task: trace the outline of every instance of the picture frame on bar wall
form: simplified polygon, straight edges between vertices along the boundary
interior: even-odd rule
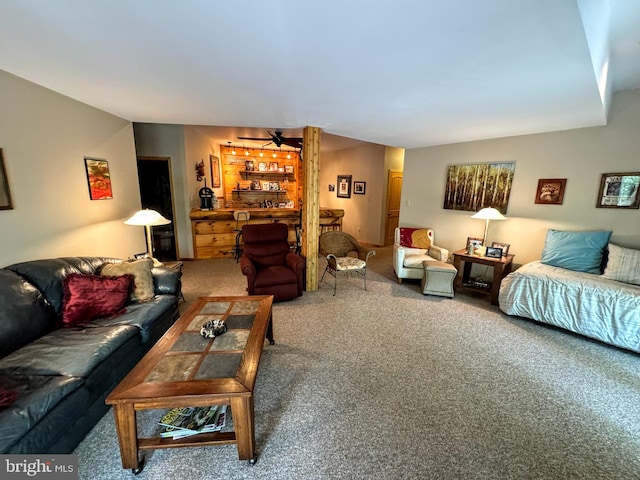
[[[352,175],[337,175],[337,197],[342,198],[351,198]]]
[[[12,201],[10,191],[8,179],[3,156],[3,152],[0,147],[0,210],[8,210],[13,209]]]

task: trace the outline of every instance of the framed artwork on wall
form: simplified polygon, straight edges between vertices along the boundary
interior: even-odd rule
[[[567,179],[539,179],[535,199],[535,204],[541,204],[562,205],[563,201],[566,183]]]
[[[352,175],[337,175],[337,197],[342,198],[350,198],[351,194],[351,189]]]
[[[450,209],[476,212],[485,207],[491,207],[499,210],[502,214],[506,214],[515,170],[515,163],[485,163],[483,164],[475,164],[453,165],[448,167],[445,189],[444,209]]]
[[[85,166],[89,191],[91,200],[97,200],[112,199],[112,186],[110,178],[110,174],[107,160],[85,157]]]
[[[8,179],[4,162],[3,156],[2,149],[0,149],[0,210],[6,210],[13,209],[9,186]]]
[[[640,171],[633,173],[608,173],[602,174],[596,207],[601,208],[621,208],[636,209],[640,208]]]
[[[219,158],[213,155],[210,155],[210,170],[212,181],[212,188],[220,188],[221,186],[220,162]]]
[[[353,186],[354,195],[355,194],[365,194],[366,188],[366,182],[360,181],[354,181]]]

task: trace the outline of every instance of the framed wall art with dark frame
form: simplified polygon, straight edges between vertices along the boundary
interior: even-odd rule
[[[354,181],[353,184],[353,193],[356,194],[360,194],[364,195],[366,191],[366,182],[362,181]]]
[[[608,173],[602,174],[596,207],[599,208],[621,208],[636,209],[640,208],[640,172],[632,173]]]
[[[351,198],[351,193],[352,175],[337,175],[337,197],[342,198]]]
[[[4,162],[2,149],[0,147],[0,210],[8,210],[13,209],[8,179]]]
[[[221,186],[220,159],[216,156],[210,154],[210,172],[212,180],[212,188],[220,188]],[[245,166],[246,169],[246,163]]]
[[[562,205],[563,201],[566,183],[567,179],[539,179],[535,199],[535,204],[541,204]]]
[[[84,159],[88,185],[91,200],[100,200],[111,199],[113,198],[111,181],[108,163],[106,160],[86,157]]]

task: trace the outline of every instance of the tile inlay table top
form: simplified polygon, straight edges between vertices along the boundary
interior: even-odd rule
[[[123,467],[139,474],[144,465],[144,459],[139,456],[139,450],[236,443],[240,460],[255,462],[253,391],[265,337],[273,344],[272,319],[273,296],[205,297],[197,299],[113,391],[107,398],[106,403],[113,405]],[[230,404],[233,417],[234,431],[205,433],[177,439],[155,437],[139,438],[135,413],[140,410],[219,405]],[[209,320],[222,320],[226,322],[227,332],[213,339],[205,338],[200,334],[200,327]]]

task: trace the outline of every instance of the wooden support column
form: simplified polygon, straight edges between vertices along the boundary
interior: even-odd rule
[[[306,259],[306,291],[318,290],[319,214],[319,175],[320,153],[320,142],[321,130],[316,127],[306,126],[303,132],[303,162],[304,180],[302,211],[302,254]]]

